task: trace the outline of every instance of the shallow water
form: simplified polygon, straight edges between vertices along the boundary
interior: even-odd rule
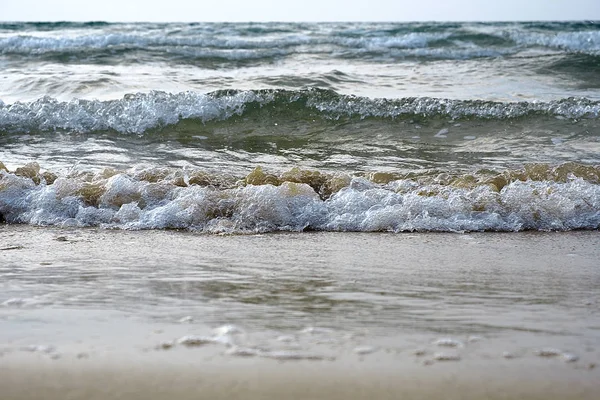
[[[417,235],[304,233],[243,236],[221,236],[159,231],[124,232],[87,229],[73,230],[6,226],[2,229],[0,323],[5,352],[20,352],[32,345],[54,346],[48,354],[62,354],[71,358],[75,353],[112,348],[163,351],[163,344],[186,348],[185,341],[199,335],[204,344],[227,357],[248,356],[280,358],[332,359],[394,353],[399,362],[441,362],[444,354],[468,362],[522,358],[564,363],[565,367],[584,368],[600,360],[598,333],[600,322],[598,289],[600,278],[597,266],[599,237],[597,231],[562,234],[421,234]]]

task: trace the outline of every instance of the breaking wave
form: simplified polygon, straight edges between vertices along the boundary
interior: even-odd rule
[[[83,133],[106,131],[142,135],[176,125],[187,120],[194,120],[203,123],[218,121],[237,121],[245,117],[259,115],[276,115],[282,119],[319,120],[338,120],[346,118],[368,119],[375,118],[388,120],[417,118],[482,119],[513,119],[534,116],[540,116],[575,119],[588,118],[597,119],[600,113],[600,102],[582,98],[569,98],[548,102],[519,102],[511,103],[471,100],[455,100],[431,98],[376,99],[347,95],[341,95],[329,90],[310,89],[297,91],[277,90],[252,90],[248,91],[226,90],[203,94],[194,92],[170,93],[156,91],[127,95],[121,99],[107,101],[75,99],[64,103],[48,96],[32,102],[0,103],[0,131],[11,133],[67,131]]]
[[[293,169],[279,175],[269,174],[258,168],[245,177],[238,177],[210,174],[200,170],[135,167],[127,171],[105,170],[97,172],[76,172],[60,175],[47,171],[41,172],[38,163],[31,163],[9,173],[0,162],[0,215],[6,222],[42,225],[73,226],[95,226],[124,229],[182,229],[214,233],[245,233],[316,230],[325,231],[506,231],[600,229],[600,168],[571,163],[553,167],[542,164],[527,165],[523,170],[485,171],[472,175],[395,176],[383,173],[366,174],[362,176]]]

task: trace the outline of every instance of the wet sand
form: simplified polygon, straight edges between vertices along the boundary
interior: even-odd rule
[[[67,361],[32,360],[2,364],[0,380],[4,399],[159,399],[163,398],[178,399],[393,399],[401,398],[418,399],[597,399],[599,374],[592,371],[582,371],[532,363],[489,362],[485,364],[465,366],[455,365],[435,365],[427,367],[405,363],[378,364],[371,362],[291,362],[281,363],[250,359],[233,363],[220,360],[200,361],[191,354],[186,362],[170,362],[168,357],[142,357],[124,362],[118,359],[98,361],[87,360]]]
[[[481,234],[382,234],[312,233],[245,236],[213,236],[171,231],[109,231],[97,229],[63,229],[0,225],[0,386],[3,399],[243,399],[596,399],[600,394],[600,267],[600,232]],[[184,344],[190,334],[210,339],[195,347]]]

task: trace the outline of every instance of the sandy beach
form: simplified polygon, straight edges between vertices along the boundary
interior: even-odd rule
[[[2,224],[0,228],[0,385],[3,399],[190,399],[194,398],[295,399],[421,399],[596,399],[600,391],[599,283],[600,235],[596,232],[545,233],[391,234],[315,233],[221,236],[172,231],[114,231],[98,229],[62,229]]]
[[[192,352],[185,361],[174,362],[168,355],[139,356],[134,360],[124,361],[118,358],[107,360],[25,360],[3,364],[1,382],[4,399],[180,399],[280,399],[394,399],[399,398],[422,399],[596,399],[598,392],[598,372],[578,370],[560,365],[550,365],[546,362],[492,361],[468,366],[454,363],[429,366],[416,365],[412,362],[394,362],[382,363],[369,361],[343,360],[332,362],[278,362],[250,359],[227,361],[220,359],[203,359]]]

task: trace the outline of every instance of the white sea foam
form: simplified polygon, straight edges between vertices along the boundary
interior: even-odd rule
[[[203,346],[209,344],[215,344],[215,339],[211,337],[192,335],[181,337],[178,341],[179,344],[190,347]]]
[[[285,182],[281,186],[265,185],[240,187],[222,190],[194,185],[186,187],[137,181],[127,174],[119,174],[100,182],[104,191],[95,204],[86,204],[80,193],[82,183],[73,178],[61,177],[52,185],[36,185],[29,179],[0,171],[0,213],[9,222],[45,225],[80,226],[98,226],[127,229],[153,229],[176,228],[229,233],[284,231],[300,231],[306,228],[329,231],[501,231],[596,229],[600,226],[600,186],[577,178],[564,183],[547,181],[514,181],[497,193],[486,185],[468,189],[436,185],[412,187],[401,181],[380,185],[358,178],[326,200],[322,200],[309,185]]]
[[[14,130],[18,129],[22,131],[35,130],[51,131],[59,129],[83,132],[112,130],[124,133],[134,133],[141,134],[150,129],[162,126],[176,124],[180,119],[193,118],[206,121],[227,119],[233,115],[242,113],[246,104],[255,101],[263,102],[269,100],[270,95],[260,92],[246,91],[218,97],[190,92],[185,92],[174,94],[153,91],[148,93],[139,93],[125,96],[122,100],[106,101],[73,100],[69,102],[62,102],[46,97],[30,103],[15,103],[8,106],[0,107],[0,129]]]
[[[358,346],[360,347],[355,347],[353,350],[353,352],[359,355],[365,355],[374,353],[378,351],[378,348],[373,346]]]

